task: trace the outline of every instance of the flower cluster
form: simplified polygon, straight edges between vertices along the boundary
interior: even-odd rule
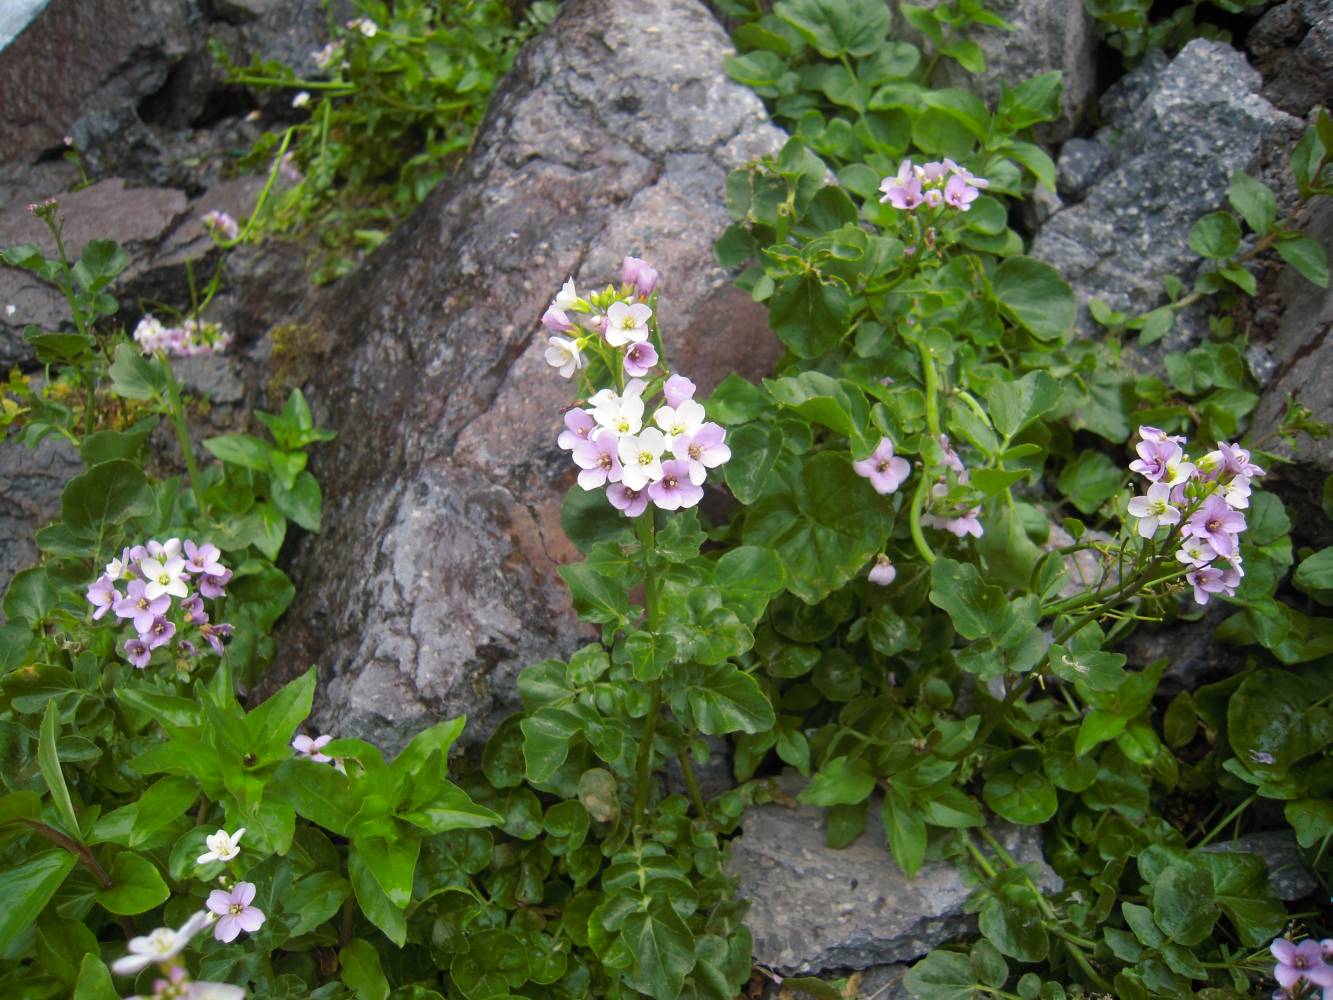
[[[659,273],[644,261],[626,256],[622,263],[622,284],[618,292],[614,289],[585,298],[579,297],[572,278],[565,283],[540,321],[550,333],[545,357],[548,364],[558,369],[563,377],[570,378],[588,363],[586,356],[593,349],[614,348],[618,353],[616,363],[629,378],[640,378],[649,374],[659,362],[658,351],[649,338],[653,307],[648,303],[656,288]]]
[[[948,501],[952,486],[967,486],[970,482],[970,475],[958,454],[953,448],[947,435],[940,434],[938,441],[942,454],[942,461],[945,471],[930,489],[937,512],[922,514],[922,525],[945,530],[960,539],[970,535],[979,538],[983,535],[983,528],[979,520],[980,506],[954,504]]]
[[[186,970],[175,962],[177,957],[205,927],[212,926],[214,939],[230,944],[243,932],[254,933],[266,922],[266,914],[253,904],[256,894],[256,884],[246,881],[232,881],[229,874],[218,879],[224,888],[212,890],[205,904],[206,909],[195,913],[178,929],[161,927],[146,935],[132,938],[128,943],[128,954],[112,963],[111,968],[116,975],[133,976],[156,963],[166,977],[155,981],[153,996],[144,1000],[244,1000],[245,990],[227,984],[191,981]],[[240,841],[246,830],[242,828],[232,835],[222,828],[204,839],[209,850],[196,860],[200,866],[218,862],[229,863],[240,855]]]
[[[628,376],[621,391],[605,388],[592,394],[585,405],[567,410],[558,443],[579,467],[578,483],[585,491],[605,488],[610,503],[629,517],[639,517],[651,503],[668,512],[691,507],[701,501],[707,470],[719,467],[732,457],[722,426],[706,420],[705,408],[694,399],[695,383],[679,374],[653,373],[659,359],[649,335],[653,308],[648,304],[657,284],[658,272],[642,260],[627,256],[622,265],[622,286],[583,300],[569,280],[541,320],[548,329],[576,337],[550,336],[545,360],[568,378],[585,365],[585,353],[594,354],[606,362],[619,384]],[[662,397],[649,418],[648,400]]]
[[[1156,427],[1139,427],[1138,458],[1128,466],[1150,482],[1145,494],[1129,500],[1128,512],[1135,520],[1137,534],[1151,540],[1162,526],[1169,528],[1168,543],[1179,542],[1174,557],[1189,569],[1185,580],[1192,586],[1196,602],[1204,606],[1215,593],[1231,597],[1244,574],[1238,538],[1247,525],[1242,511],[1248,508],[1253,478],[1264,475],[1264,470],[1252,462],[1250,453],[1239,445],[1223,443],[1194,463],[1182,451],[1183,437],[1168,435]]]
[[[153,315],[147,313],[137,325],[132,336],[144,354],[150,354],[160,350],[173,357],[188,357],[225,351],[232,342],[232,335],[225,331],[216,322],[187,318],[179,326],[167,327]]]
[[[901,211],[912,211],[922,206],[933,208],[944,205],[966,212],[989,182],[972,174],[949,158],[916,166],[909,158],[901,161],[897,175],[883,179],[880,186],[883,197],[879,200]]]
[[[113,559],[84,595],[94,609],[92,619],[99,620],[109,613],[132,623],[136,637],[128,639],[123,647],[127,660],[137,668],[146,668],[154,650],[169,644],[175,638],[177,651],[188,658],[199,652],[196,644],[185,637],[185,630],[194,629],[219,657],[224,649],[222,640],[232,634],[231,624],[210,622],[202,600],[222,598],[233,573],[219,561],[221,553],[215,545],[171,538],[164,543],[155,540],[124,550],[120,558]],[[123,593],[117,586],[122,580],[127,584]]]
[[[231,241],[236,239],[239,234],[239,225],[236,219],[227,212],[219,210],[211,210],[202,217],[203,226],[214,236],[224,241]]]
[[[1322,989],[1322,1000],[1333,1000],[1333,939],[1318,941],[1308,939],[1298,944],[1284,938],[1273,940],[1270,946],[1271,953],[1276,960],[1274,976],[1283,990],[1278,995],[1283,997],[1300,996],[1313,996],[1309,988]]]

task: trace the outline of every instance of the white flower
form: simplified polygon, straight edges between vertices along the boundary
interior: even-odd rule
[[[149,554],[159,559],[163,558],[172,559],[181,555],[183,548],[183,544],[181,539],[174,537],[163,543],[151,540],[145,544]]]
[[[556,306],[563,310],[569,310],[581,301],[576,291],[574,282],[571,276],[563,285],[560,291],[555,298],[555,302]]]
[[[643,489],[650,483],[662,478],[661,456],[667,443],[662,433],[651,426],[638,435],[628,434],[620,438],[616,445],[622,466],[622,483],[629,489],[637,491]]]
[[[548,346],[545,351],[545,360],[551,366],[558,369],[563,378],[571,378],[573,374],[583,366],[583,361],[578,344],[575,340],[565,338],[557,336],[551,336],[548,340]]]
[[[202,865],[216,861],[229,862],[238,856],[240,852],[240,840],[245,832],[245,828],[239,828],[235,834],[228,834],[224,829],[220,829],[213,834],[206,836],[205,841],[209,851],[198,857],[197,864]]]
[[[609,346],[620,347],[632,342],[642,342],[648,340],[649,333],[647,324],[652,315],[651,307],[639,302],[628,305],[622,301],[611,304],[607,312],[607,326],[605,334]]]
[[[125,562],[118,558],[114,558],[105,566],[105,571],[108,578],[113,582],[118,581],[126,576],[128,568]]]
[[[692,433],[700,428],[704,422],[706,414],[702,405],[691,399],[682,401],[678,407],[662,406],[655,412],[653,420],[668,436],[668,445],[679,435]]]
[[[1214,548],[1206,540],[1196,537],[1190,537],[1183,541],[1181,547],[1176,553],[1176,559],[1183,563],[1197,568],[1206,565],[1214,560],[1218,554]]]
[[[185,566],[185,560],[177,556],[163,562],[153,558],[145,558],[138,564],[145,581],[145,596],[151,601],[164,594],[168,594],[183,599],[188,596],[189,590],[183,575]]]
[[[1223,496],[1226,503],[1233,509],[1241,510],[1249,508],[1249,499],[1251,492],[1251,478],[1243,475],[1237,475],[1228,482],[1223,488]]]
[[[599,425],[619,435],[637,434],[643,426],[644,403],[641,396],[627,394],[623,397],[610,393],[604,396],[601,391],[590,399],[592,417]]]
[[[305,107],[310,103],[311,95],[306,91],[299,91],[294,97],[292,101],[292,107],[297,109]]]
[[[177,931],[162,926],[145,936],[135,937],[128,942],[129,954],[111,964],[112,971],[121,976],[135,975],[151,964],[161,963],[169,961],[182,951],[199,931],[210,922],[209,911],[200,911],[191,916]]]
[[[11,316],[15,314],[16,310],[16,306],[13,304],[7,304],[5,307],[5,311],[7,316]]]
[[[357,18],[347,22],[347,28],[360,31],[366,37],[374,37],[378,30],[377,26],[374,21],[368,18]]]
[[[1169,525],[1180,523],[1181,512],[1170,504],[1171,485],[1163,482],[1149,486],[1146,495],[1135,497],[1128,502],[1128,510],[1131,515],[1138,519],[1137,528],[1139,534],[1145,538],[1151,538],[1160,524]]]

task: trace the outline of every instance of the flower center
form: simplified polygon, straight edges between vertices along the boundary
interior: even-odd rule
[[[692,443],[688,449],[688,454],[690,458],[696,461],[700,459],[702,448],[698,445]]]
[[[236,916],[242,913],[245,908],[245,904],[234,902],[229,905],[228,910],[230,915]]]
[[[651,451],[644,450],[639,453],[638,460],[640,465],[645,466],[651,465],[655,457]]]
[[[170,575],[164,572],[157,577],[157,582],[161,585],[169,585],[171,581]]]
[[[603,469],[610,470],[612,467],[612,463],[611,456],[607,454],[602,454],[599,459],[598,463],[598,467]]]
[[[1222,529],[1221,519],[1213,518],[1206,523],[1206,527],[1209,533],[1220,533]]]
[[[673,490],[677,488],[677,479],[673,476],[666,476],[664,481],[668,489]]]

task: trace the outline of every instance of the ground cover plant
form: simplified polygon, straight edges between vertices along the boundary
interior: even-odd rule
[[[1120,339],[1159,340],[1187,299],[1228,303],[1255,290],[1245,263],[1271,248],[1316,285],[1329,280],[1323,248],[1298,233],[1260,181],[1237,174],[1226,210],[1199,220],[1190,243],[1206,261],[1193,287],[1144,317],[1094,307],[1104,339],[1074,339],[1074,294],[1050,266],[1026,256],[1007,209],[1054,168],[1026,131],[1056,114],[1060,81],[1051,74],[1016,83],[992,110],[964,91],[930,86],[940,58],[978,65],[965,28],[995,19],[977,2],[907,10],[922,46],[897,40],[883,4],[789,0],[738,17],[733,76],[748,76],[794,133],[780,154],[728,178],[729,228],[716,250],[768,313],[787,354],[768,380],[727,379],[707,398],[675,367],[653,264],[632,256],[599,288],[564,284],[539,322],[551,377],[570,380],[570,408],[549,417],[574,477],[561,520],[584,559],[560,568],[576,609],[600,639],[520,674],[522,711],[500,725],[472,770],[448,762],[464,719],[428,727],[390,761],[372,744],[308,730],[314,669],[259,704],[251,693],[275,652],[268,633],[294,593],[277,561],[290,525],[319,530],[323,503],[306,451],[327,438],[296,391],[279,413],[257,413],[265,435],[227,434],[202,442],[217,463],[198,462],[169,355],[226,345],[186,322],[117,331],[108,286],[126,263],[114,244],[90,243],[77,262],[14,246],[3,257],[62,288],[75,331],[27,331],[47,377],[10,383],[0,421],[25,443],[56,433],[77,444],[88,469],[66,487],[59,521],[37,535],[43,561],[10,584],[0,634],[0,781],[0,979],[7,996],[386,998],[736,997],[752,978],[750,933],[722,861],[747,806],[771,800],[779,768],[809,776],[800,800],[825,809],[829,844],[849,844],[877,809],[887,835],[884,860],[911,875],[939,860],[966,872],[979,935],[932,951],[905,980],[916,998],[1180,997],[1315,996],[1333,984],[1328,908],[1280,903],[1260,857],[1227,847],[1237,833],[1289,827],[1327,898],[1332,830],[1333,550],[1297,550],[1282,502],[1262,487],[1278,458],[1243,436],[1258,395],[1231,324],[1149,376],[1119,365]],[[1132,668],[1116,644],[1138,626],[1188,619],[1223,604],[1219,637],[1248,651],[1244,670],[1192,690],[1169,687],[1169,660]],[[1321,113],[1291,162],[1301,201],[1333,194],[1333,123]],[[993,832],[997,821],[1038,826],[1063,888],[1047,895]],[[736,788],[707,801],[693,774],[716,736],[731,740]],[[165,416],[185,474],[158,476],[146,444]],[[790,978],[784,987],[836,998],[842,985]],[[732,497],[716,519],[699,512],[705,489]],[[59,206],[34,205],[61,244]],[[1283,433],[1320,430],[1293,407]],[[666,769],[678,771],[684,794],[665,794]]]
[[[241,166],[266,172],[278,182],[255,213],[246,237],[283,233],[313,236],[320,247],[313,272],[316,281],[331,281],[346,273],[458,165],[483,117],[491,92],[510,66],[521,43],[549,23],[557,7],[544,0],[524,6],[521,18],[505,0],[470,0],[463,2],[357,0],[358,16],[344,23],[331,23],[331,41],[313,57],[319,74],[307,78],[280,62],[255,57],[249,65],[236,65],[220,44],[213,49],[232,83],[283,95],[304,119],[289,128],[267,131],[241,159]]]

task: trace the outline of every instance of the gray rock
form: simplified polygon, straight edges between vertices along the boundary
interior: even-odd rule
[[[1290,829],[1247,834],[1225,843],[1215,843],[1202,848],[1207,851],[1245,853],[1256,855],[1264,861],[1269,870],[1269,881],[1277,898],[1286,902],[1302,899],[1316,890],[1320,885],[1305,862],[1295,838]]]
[[[1117,134],[1130,126],[1136,114],[1157,88],[1171,61],[1161,49],[1154,49],[1147,54],[1137,66],[1106,90],[1098,103],[1103,127],[1111,130],[1112,134]]]
[[[1067,203],[1075,203],[1083,200],[1091,188],[1105,173],[1110,165],[1112,151],[1100,142],[1091,139],[1071,138],[1062,146],[1057,162],[1057,194]]]
[[[1063,88],[1060,119],[1037,129],[1044,141],[1057,142],[1070,136],[1089,112],[1096,94],[1096,26],[1081,0],[994,0],[988,8],[1012,25],[1012,32],[982,25],[968,34],[982,48],[986,59],[986,70],[974,78],[951,59],[942,59],[934,83],[960,87],[978,93],[993,109],[1000,96],[1002,83],[1011,87],[1033,76],[1053,70],[1062,71]],[[926,0],[923,6],[934,7],[939,0]]]
[[[1096,296],[1122,312],[1141,313],[1165,301],[1160,277],[1171,273],[1188,280],[1200,260],[1187,245],[1187,236],[1196,219],[1221,205],[1232,173],[1254,166],[1266,141],[1280,142],[1293,137],[1301,125],[1256,94],[1261,79],[1241,54],[1224,44],[1200,39],[1192,42],[1159,74],[1146,62],[1111,100],[1107,117],[1124,126],[1122,136],[1113,153],[1111,168],[1088,192],[1084,200],[1055,214],[1036,236],[1029,252],[1057,267],[1074,288],[1080,304],[1079,330],[1089,336],[1097,330],[1086,309],[1087,299]],[[1164,341],[1164,349],[1176,349],[1202,332],[1186,313]]]
[[[1262,95],[1282,110],[1304,118],[1316,104],[1329,105],[1333,100],[1333,0],[1288,0],[1265,12],[1247,37],[1247,44],[1265,78]]]
[[[865,833],[847,848],[836,850],[825,846],[823,809],[774,803],[747,810],[739,837],[732,842],[728,872],[739,881],[738,894],[752,902],[745,920],[754,937],[755,961],[790,975],[844,968],[859,969],[914,959],[976,925],[962,908],[971,892],[952,863],[928,863],[909,881],[888,854],[878,808],[870,807]],[[1019,861],[1039,865],[1038,889],[1046,894],[1059,891],[1063,883],[1042,859],[1040,829],[997,824],[996,836]]]
[[[53,436],[44,440],[33,450],[10,440],[0,440],[0,595],[4,592],[15,573],[36,561],[38,551],[33,537],[34,532],[59,516],[59,499],[66,482],[83,470],[82,462],[73,446],[62,438]]]
[[[861,977],[858,994],[859,1000],[912,1000],[912,996],[902,982],[910,966],[902,965],[889,965],[868,969]]]
[[[1217,627],[1236,610],[1229,605],[1212,600],[1197,620],[1187,621],[1178,620],[1159,626],[1141,624],[1123,640],[1119,648],[1127,657],[1131,666],[1142,668],[1162,658],[1168,662],[1163,675],[1164,690],[1195,690],[1204,684],[1238,673],[1244,667],[1245,657],[1242,649],[1220,643],[1214,638]]]
[[[0,94],[4,94],[4,115],[0,119],[0,159],[13,159],[61,145],[62,138],[78,117],[89,111],[102,111],[138,101],[162,87],[173,64],[190,48],[189,5],[175,0],[52,0],[0,54]]]
[[[554,440],[572,389],[544,364],[537,320],[563,281],[572,273],[581,287],[609,280],[626,252],[649,258],[663,274],[660,309],[672,364],[707,389],[733,370],[754,375],[768,370],[780,353],[763,314],[714,262],[710,244],[728,223],[721,192],[727,170],[780,147],[783,136],[768,123],[759,100],[720,72],[728,40],[702,3],[685,0],[570,0],[549,31],[530,43],[497,93],[471,156],[361,267],[274,339],[274,366],[290,382],[303,383],[320,420],[340,433],[313,458],[325,495],[324,531],[301,546],[293,565],[299,595],[278,637],[287,665],[319,663],[323,680],[315,715],[320,727],[393,747],[433,718],[467,712],[474,746],[513,706],[516,671],[547,656],[568,652],[588,634],[576,623],[555,568],[574,556],[559,527],[559,505],[574,471]]]
[[[1333,425],[1333,315],[1333,289],[1320,289],[1287,266],[1278,279],[1275,300],[1285,305],[1276,335],[1267,347],[1277,367],[1257,406],[1250,434],[1254,440],[1265,440],[1265,448],[1288,459],[1290,463],[1268,468],[1265,488],[1276,490],[1286,503],[1301,541],[1318,546],[1333,544],[1333,527],[1320,509],[1324,479],[1333,473],[1333,449],[1328,438],[1313,438],[1302,434],[1292,445],[1276,437],[1289,399],[1311,410],[1315,419]],[[1323,198],[1312,205],[1301,227],[1328,251],[1333,251],[1333,202]]]

